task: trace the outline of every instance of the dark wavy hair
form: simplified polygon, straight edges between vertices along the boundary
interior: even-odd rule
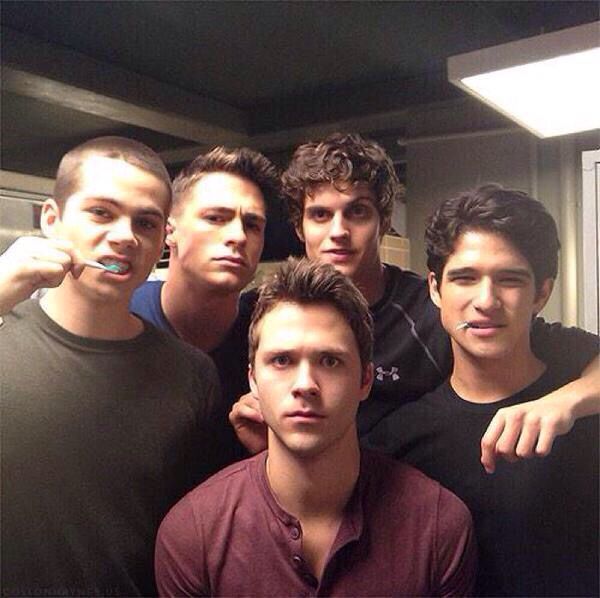
[[[259,324],[266,314],[279,304],[284,302],[301,305],[323,304],[332,306],[341,314],[348,323],[356,339],[363,373],[372,360],[373,340],[373,322],[366,300],[350,279],[337,271],[331,265],[298,258],[289,258],[285,263],[260,286],[258,298],[253,314],[249,331],[249,361],[253,366],[259,342]]]
[[[392,161],[381,146],[373,141],[362,138],[359,134],[353,133],[348,134],[336,133],[319,142],[309,142],[298,147],[294,153],[290,163],[282,178],[284,194],[287,200],[290,219],[296,229],[301,229],[305,197],[311,195],[317,185],[324,183],[333,184],[340,192],[349,184],[357,182],[366,182],[375,195],[375,205],[380,217],[382,235],[389,230],[394,200],[402,195],[404,190],[398,179]]]
[[[55,180],[53,197],[59,207],[63,207],[67,199],[78,190],[80,183],[80,173],[81,167],[85,160],[92,155],[124,161],[153,175],[159,180],[164,183],[170,206],[171,198],[171,181],[167,169],[158,154],[141,142],[123,137],[111,136],[105,136],[92,139],[82,143],[66,153],[60,161]]]
[[[556,224],[541,202],[520,191],[505,188],[497,184],[485,184],[473,190],[444,201],[430,217],[425,233],[425,238],[428,268],[435,274],[437,280],[441,282],[444,268],[460,236],[468,230],[478,230],[500,234],[517,248],[529,263],[534,274],[536,288],[539,290],[546,279],[556,279],[558,268],[558,254],[560,247]]]
[[[262,154],[246,147],[230,149],[219,145],[207,153],[198,156],[179,173],[173,183],[173,194],[174,210],[184,203],[189,189],[207,173],[222,172],[240,176],[253,182],[261,191],[267,207],[280,198],[281,192],[280,174],[276,167]]]

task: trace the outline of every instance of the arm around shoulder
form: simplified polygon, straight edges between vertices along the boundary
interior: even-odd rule
[[[477,569],[477,551],[476,542],[471,515],[465,504],[451,492],[441,486],[438,512],[437,567],[439,584],[436,595],[441,596],[468,596],[472,594],[474,588]]]

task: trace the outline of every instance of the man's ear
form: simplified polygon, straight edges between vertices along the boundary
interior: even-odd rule
[[[251,392],[254,397],[258,399],[259,398],[258,391],[254,374],[253,368],[251,364],[249,364],[248,369],[248,379]]]
[[[435,305],[440,309],[441,301],[439,286],[435,273],[430,271],[427,278],[429,289],[430,298]]]
[[[374,366],[371,361],[363,371],[361,379],[361,387],[363,391],[363,395],[360,400],[362,401],[366,399],[369,395],[373,383],[374,377]]]
[[[170,248],[174,248],[177,244],[176,239],[176,223],[174,218],[171,215],[167,220],[165,227],[166,232],[165,241]]]
[[[49,238],[55,238],[60,236],[58,229],[61,223],[59,207],[54,199],[48,197],[42,205],[40,220],[41,229],[45,236]]]
[[[554,284],[554,279],[550,278],[546,278],[539,289],[540,290],[536,290],[536,295],[533,306],[533,311],[536,316],[545,306],[552,292]]]

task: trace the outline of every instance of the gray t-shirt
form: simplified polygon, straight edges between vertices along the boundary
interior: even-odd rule
[[[2,513],[1,530],[3,595],[154,595],[153,548],[157,527],[165,513],[185,492],[214,471],[219,441],[212,437],[212,418],[219,391],[215,368],[209,357],[147,323],[143,332],[132,340],[114,341],[83,338],[65,331],[45,314],[37,301],[29,300],[7,315],[0,331],[0,390],[2,457]]]

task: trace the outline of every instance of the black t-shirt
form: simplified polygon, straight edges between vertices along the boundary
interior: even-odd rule
[[[555,365],[549,367],[537,381],[512,397],[492,403],[478,404],[466,401],[459,397],[447,382],[418,401],[403,406],[377,426],[365,441],[369,447],[384,447],[387,452],[412,464],[459,496],[471,510],[478,539],[480,558],[476,595],[536,596],[598,596],[598,546],[598,416],[578,420],[569,434],[557,438],[549,456],[511,463],[498,461],[495,474],[486,474],[480,462],[480,440],[497,409],[538,398],[565,384],[580,374]]]
[[[373,359],[375,370],[374,384],[369,398],[361,403],[358,414],[358,425],[360,437],[365,436],[376,423],[401,405],[419,398],[438,387],[451,373],[453,361],[449,338],[440,321],[439,310],[430,299],[426,280],[414,273],[386,264],[386,287],[383,298],[371,307],[374,324],[374,342]],[[597,337],[576,328],[565,328],[560,323],[548,324],[541,318],[535,318],[532,324],[531,333],[532,350],[543,361],[550,362],[558,353],[571,370],[584,367],[599,350]]]

